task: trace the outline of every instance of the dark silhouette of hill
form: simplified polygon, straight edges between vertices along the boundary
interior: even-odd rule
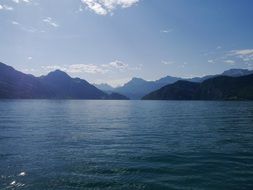
[[[201,83],[198,83],[186,81],[179,81],[173,84],[167,85],[156,91],[150,93],[142,98],[144,100],[253,100],[253,74],[237,77],[223,76],[219,76],[212,78],[206,80]]]
[[[54,92],[53,92],[43,84],[39,78],[33,77],[35,76],[25,74],[21,72],[17,71],[11,67],[6,65],[2,63],[0,63],[0,98],[18,98],[16,99],[23,98],[43,98],[52,97],[54,96]]]
[[[113,88],[106,84],[101,85],[97,85],[98,88],[106,92],[117,92],[122,94],[130,98],[131,99],[140,99],[144,96],[156,90],[160,89],[160,88],[169,84],[172,84],[180,80],[186,80],[192,82],[202,82],[208,79],[210,79],[219,76],[242,76],[246,75],[253,74],[253,71],[252,71],[245,69],[232,69],[228,70],[223,72],[223,73],[215,75],[209,75],[201,77],[187,78],[186,79],[177,77],[167,76],[155,81],[147,81],[143,79],[139,78],[133,78],[128,82],[122,86],[121,87]]]
[[[119,94],[115,95],[109,95],[82,79],[78,78],[72,78],[64,72],[58,70],[51,72],[46,76],[38,77],[22,73],[18,71],[13,68],[2,63],[0,63],[0,98],[13,99],[123,99],[123,96]]]
[[[125,96],[118,93],[112,92],[113,93],[109,94],[107,99],[110,100],[129,100],[129,98]]]

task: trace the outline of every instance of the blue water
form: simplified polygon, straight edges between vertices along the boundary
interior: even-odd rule
[[[253,189],[253,102],[224,102],[176,101],[82,101],[18,100],[0,101],[0,190],[7,189],[45,190],[90,189],[222,189]]]

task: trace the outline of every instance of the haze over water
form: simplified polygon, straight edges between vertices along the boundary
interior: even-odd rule
[[[99,101],[33,100],[1,100],[0,108],[0,189],[52,190],[79,189],[253,189],[253,102],[232,102],[170,101]]]

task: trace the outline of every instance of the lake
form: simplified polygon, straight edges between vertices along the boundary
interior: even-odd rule
[[[105,189],[205,189],[253,189],[253,102],[169,101],[101,101],[55,100],[1,100],[0,105],[0,190],[9,189],[44,190]]]

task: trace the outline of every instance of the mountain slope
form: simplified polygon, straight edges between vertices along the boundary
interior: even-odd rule
[[[93,84],[95,87],[105,92],[113,92],[114,90],[115,89],[111,86],[105,83],[100,83],[102,84]]]
[[[253,74],[253,71],[252,70],[244,69],[231,69],[227,70],[220,74],[214,75],[209,75],[201,77],[196,77],[189,79],[185,79],[191,82],[202,82],[208,79],[209,79],[219,76],[225,76],[236,77],[243,76],[251,74]]]
[[[31,75],[27,75],[21,72],[17,71],[13,68],[2,63],[0,63],[0,98],[44,98],[53,96],[53,92],[49,89],[37,78]]]
[[[168,84],[171,84],[176,82],[180,80],[183,80],[183,78],[169,76],[165,76],[167,77],[164,77],[160,79],[155,81],[155,83],[160,84],[166,84],[164,85]]]
[[[112,91],[118,92],[129,97],[131,99],[140,99],[144,96],[156,90],[160,89],[160,88],[169,84],[172,84],[180,80],[186,80],[190,82],[197,82],[199,83],[212,78],[219,76],[234,76],[232,77],[242,76],[250,74],[253,74],[253,71],[252,71],[245,69],[230,69],[220,74],[214,75],[209,75],[201,77],[187,78],[181,78],[177,77],[167,76],[155,81],[147,81],[140,78],[134,78],[124,85],[124,86],[116,88]]]
[[[122,94],[125,95],[131,99],[141,99],[141,97],[168,84],[174,83],[176,81],[180,79],[181,78],[167,76],[156,81],[147,81],[140,78],[133,78],[127,83],[121,87],[115,88],[114,91]]]
[[[217,77],[207,80],[202,83],[201,84],[199,89],[196,95],[196,99],[207,100],[253,100],[253,74],[239,77],[237,77],[221,76]]]
[[[39,77],[35,77],[18,71],[13,68],[2,63],[0,63],[0,99],[6,98],[7,99],[127,99],[127,98],[118,94],[109,95],[98,89],[84,80],[77,78],[72,78],[65,73],[59,70],[52,72],[45,76]]]
[[[219,76],[214,78],[208,79],[201,83],[197,83],[186,81],[179,81],[173,84],[164,87],[147,95],[142,98],[144,100],[253,100],[253,74],[239,77]]]
[[[114,91],[118,93],[122,94],[130,98],[131,99],[139,99],[146,94],[156,89],[157,89],[157,85],[153,82],[146,81],[142,79],[138,78],[134,78],[131,80],[123,86],[121,87],[115,88]]]
[[[224,71],[221,75],[225,76],[229,76],[236,77],[248,75],[253,74],[253,71],[252,70],[244,69],[229,69],[231,70]]]
[[[107,95],[107,94],[103,92],[87,82],[87,81],[77,78],[72,78],[68,75],[60,70],[56,70],[56,71],[50,73],[46,76],[40,77],[40,81],[52,91],[54,92],[54,98],[75,99],[106,99]]]
[[[195,99],[194,94],[196,94],[200,84],[198,83],[191,82],[187,81],[181,81],[178,81],[173,84],[171,84],[167,85],[156,91],[150,93],[142,98],[144,100],[191,100]]]

